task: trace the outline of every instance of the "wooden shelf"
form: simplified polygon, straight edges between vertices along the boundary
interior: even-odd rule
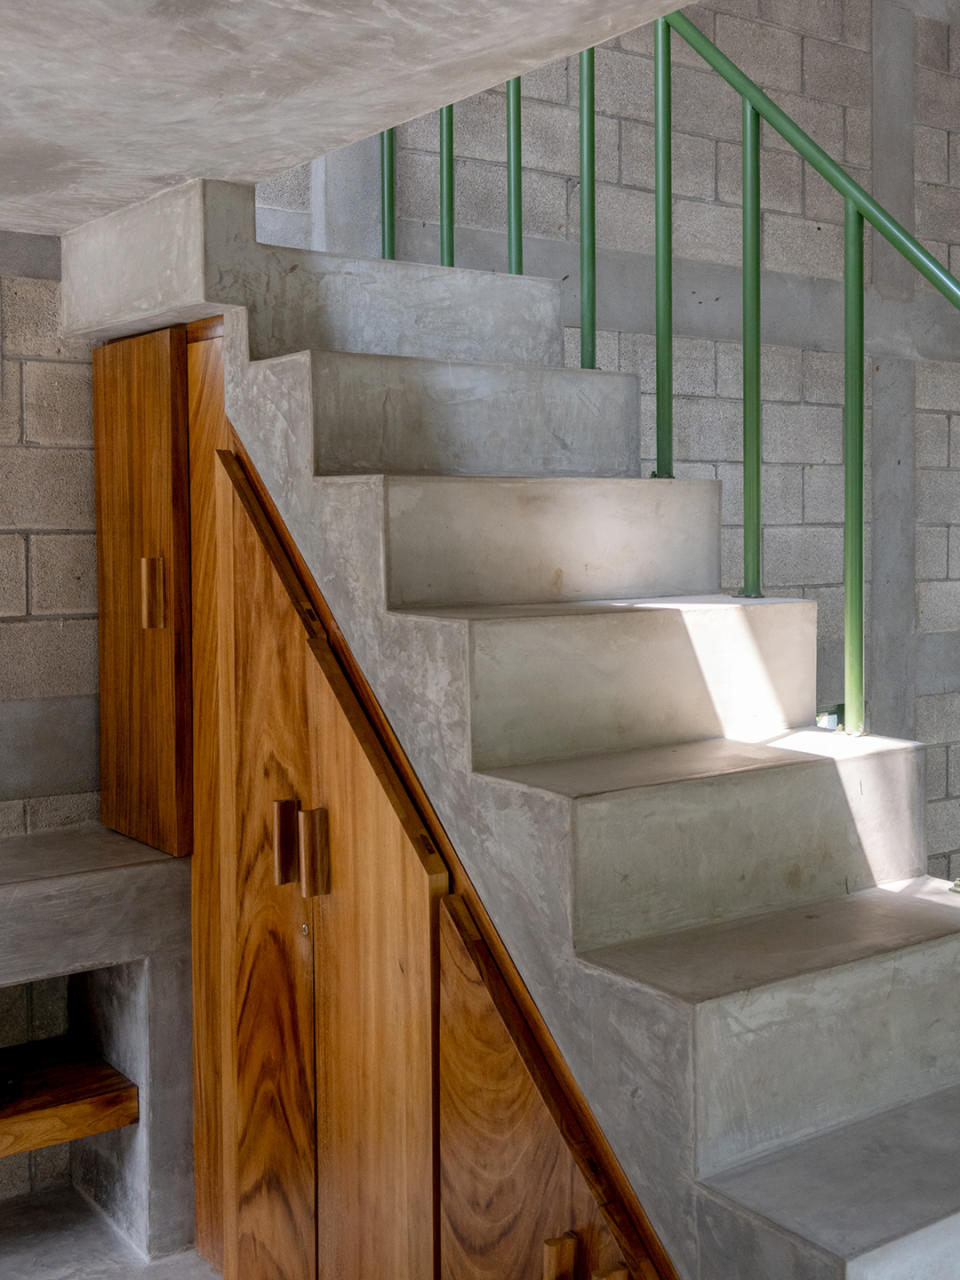
[[[117,1070],[68,1039],[41,1041],[0,1050],[0,1157],[51,1146],[136,1123],[139,1115],[137,1086]],[[15,1093],[7,1102],[9,1080],[16,1081]]]

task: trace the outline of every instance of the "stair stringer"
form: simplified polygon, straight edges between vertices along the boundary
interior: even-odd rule
[[[250,363],[245,312],[225,316],[226,411],[400,740],[493,921],[680,1275],[689,1280],[699,1277],[696,1223],[699,1191],[695,1183],[693,1047],[694,1022],[689,1005],[581,962],[574,952],[572,937],[573,804],[562,796],[522,791],[508,782],[473,772],[471,765],[468,630],[466,622],[392,613],[386,608],[384,478],[379,476],[318,477],[314,475],[311,363],[309,352]]]

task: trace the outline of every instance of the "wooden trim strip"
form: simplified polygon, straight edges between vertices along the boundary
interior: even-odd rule
[[[428,868],[440,873],[447,868],[458,901],[451,903],[469,932],[472,953],[515,1040],[585,1179],[593,1191],[635,1280],[679,1280],[679,1277],[485,909],[416,774],[306,564],[235,432],[232,451],[220,450],[218,455],[256,529],[309,635],[309,643],[395,809]]]

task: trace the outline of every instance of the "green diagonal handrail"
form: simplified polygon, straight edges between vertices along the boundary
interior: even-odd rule
[[[960,282],[863,188],[855,181],[803,130],[697,28],[689,18],[678,12],[665,18],[671,27],[724,79],[832,186],[854,205],[867,221],[915,267],[947,299],[960,309]]]

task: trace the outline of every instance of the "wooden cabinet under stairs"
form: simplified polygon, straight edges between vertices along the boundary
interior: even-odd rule
[[[221,330],[214,321],[112,343],[97,359],[100,490],[126,483],[132,508],[171,498],[164,471],[132,465],[141,448],[135,405],[156,401],[157,366],[142,355],[183,352],[182,405],[161,412],[189,466],[175,481],[176,500],[164,518],[182,541],[189,523],[191,587],[187,610],[160,614],[158,630],[179,630],[173,650],[192,654],[192,732],[186,748],[170,728],[163,747],[179,767],[191,760],[192,806],[197,1246],[231,1280],[358,1280],[375,1275],[397,1280],[554,1280],[670,1276],[672,1271],[447,841],[309,574],[289,540],[224,414]],[[124,563],[125,619],[106,613],[103,654],[112,662],[114,630],[149,621],[150,579],[136,598],[134,567],[149,553],[103,499],[100,542]],[[120,794],[135,781],[123,771],[151,732],[149,700],[114,695],[122,717],[105,716],[107,794]],[[150,779],[141,769],[134,778],[146,807],[162,801],[163,770]],[[121,810],[106,807],[105,820],[123,829]],[[120,451],[106,457],[104,441],[121,439]],[[183,604],[183,576],[172,589]]]

